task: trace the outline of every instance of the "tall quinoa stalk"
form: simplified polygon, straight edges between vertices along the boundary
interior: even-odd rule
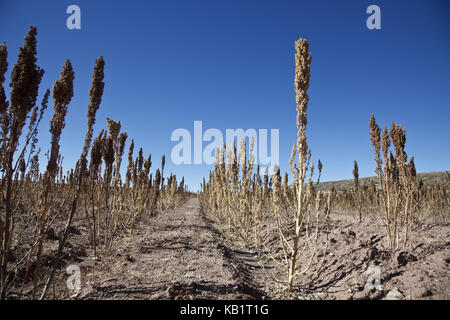
[[[62,130],[65,126],[65,117],[67,113],[68,106],[73,96],[73,87],[74,73],[70,61],[66,60],[60,75],[60,77],[55,83],[53,87],[54,113],[53,117],[51,121],[50,131],[52,135],[50,156],[44,178],[44,189],[41,195],[41,203],[39,219],[40,219],[40,225],[38,247],[35,270],[34,269],[33,292],[33,298],[35,298],[39,277],[40,265],[42,253],[44,236],[45,236],[45,229],[47,222],[47,211],[49,207],[48,198],[54,183],[55,178],[59,168],[57,162],[60,147],[59,142]]]
[[[104,84],[103,80],[104,76],[104,67],[105,63],[103,57],[101,56],[95,60],[95,64],[92,77],[92,85],[89,93],[90,101],[87,114],[88,124],[83,147],[82,152],[77,164],[78,170],[77,185],[77,189],[71,203],[71,208],[64,231],[59,243],[57,254],[54,265],[46,283],[40,299],[44,299],[53,278],[56,268],[60,261],[65,242],[77,207],[78,200],[82,191],[83,183],[83,178],[85,174],[87,166],[87,157],[91,144],[93,133],[93,129],[96,119],[96,113],[100,106],[104,88]]]
[[[308,197],[309,195],[305,189],[305,179],[307,175],[310,158],[311,154],[308,148],[306,135],[307,117],[307,107],[309,99],[307,92],[310,81],[310,68],[312,56],[309,52],[309,43],[304,39],[300,39],[294,44],[297,52],[295,56],[296,66],[294,87],[296,91],[297,113],[297,126],[298,130],[296,143],[294,146],[290,161],[292,173],[295,179],[294,182],[296,190],[297,201],[294,214],[295,228],[295,234],[293,238],[293,244],[289,259],[288,284],[288,291],[292,291],[296,267],[297,255],[299,247],[300,234],[304,216],[307,209],[307,205],[309,201]],[[295,164],[295,155],[297,152],[297,164]]]
[[[358,165],[356,159],[354,162],[354,168],[352,172],[353,174],[354,180],[353,178],[355,190],[354,193],[354,204],[357,209],[358,213],[359,221],[360,223],[362,220],[362,208],[363,202],[361,189],[359,181],[359,170]]]
[[[1,138],[0,142],[3,147],[3,142],[6,137],[8,125],[8,115],[7,111],[8,107],[8,103],[6,99],[6,96],[3,84],[5,80],[5,74],[7,70],[8,66],[7,57],[8,56],[7,52],[7,48],[5,44],[0,44],[0,118],[2,129],[0,138]],[[3,151],[1,156],[0,157],[3,157]]]
[[[37,31],[36,27],[30,27],[29,31],[26,37],[24,46],[20,48],[17,61],[11,73],[11,80],[10,84],[11,89],[9,105],[6,101],[3,86],[4,78],[4,74],[7,68],[7,64],[6,60],[7,54],[6,47],[2,45],[0,51],[0,112],[2,119],[1,164],[1,170],[5,173],[1,183],[1,189],[4,195],[4,204],[5,208],[4,213],[0,218],[1,243],[0,260],[0,299],[5,299],[7,290],[9,283],[8,260],[11,242],[14,233],[13,210],[14,183],[13,178],[16,168],[13,163],[22,131],[29,113],[35,106],[39,87],[44,71],[37,66],[36,49],[37,41],[36,39]]]

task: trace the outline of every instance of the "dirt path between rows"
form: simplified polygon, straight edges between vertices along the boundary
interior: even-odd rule
[[[148,223],[143,223],[134,235],[122,238],[116,254],[101,261],[85,261],[80,264],[82,279],[82,289],[78,298],[85,299],[260,299],[265,297],[251,277],[251,269],[257,266],[257,259],[251,252],[233,251],[225,246],[220,234],[205,215],[201,214],[199,200],[195,198],[178,208],[149,219]]]

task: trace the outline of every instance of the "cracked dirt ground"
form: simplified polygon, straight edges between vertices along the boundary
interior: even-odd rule
[[[397,292],[400,299],[449,299],[450,225],[443,223],[424,224],[411,235],[410,245],[404,251],[391,255],[385,245],[384,229],[377,216],[367,216],[362,223],[355,222],[352,215],[337,212],[331,215],[334,227],[329,234],[330,242],[327,252],[318,253],[317,259],[327,255],[323,266],[313,284],[306,286],[313,279],[314,269],[298,278],[294,293],[288,294],[278,285],[272,281],[260,267],[255,252],[225,241],[223,234],[213,222],[201,211],[198,199],[194,198],[178,208],[145,219],[139,225],[133,235],[123,235],[118,242],[118,246],[111,255],[96,260],[87,254],[69,260],[66,264],[75,263],[81,268],[81,291],[75,299],[282,299],[382,299],[388,297],[390,291]],[[375,264],[382,268],[381,281],[384,291],[378,292],[368,291],[365,285],[367,280],[366,269]],[[58,295],[67,300],[69,294],[61,278]],[[273,238],[273,246],[278,244],[276,230],[268,224],[268,235]],[[274,272],[281,276],[285,275],[285,269],[273,268]]]
[[[80,264],[82,279],[82,289],[78,298],[85,299],[259,299],[264,297],[251,277],[251,269],[258,266],[256,258],[251,252],[239,251],[232,251],[222,244],[221,235],[201,212],[198,198],[191,199],[183,206],[152,218],[150,223],[141,225],[134,236],[121,239],[118,253],[101,261],[85,261]]]

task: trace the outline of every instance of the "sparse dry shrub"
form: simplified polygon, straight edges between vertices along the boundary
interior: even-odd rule
[[[36,141],[37,109],[36,103],[39,87],[44,71],[36,65],[36,39],[37,31],[35,27],[31,27],[26,37],[24,46],[20,48],[17,61],[11,73],[10,91],[10,100],[6,102],[6,96],[3,85],[7,68],[7,48],[3,43],[0,47],[0,114],[2,122],[1,149],[0,161],[2,174],[1,185],[3,209],[0,218],[0,237],[1,241],[0,256],[0,298],[5,299],[9,287],[12,281],[12,271],[9,265],[11,245],[16,239],[15,229],[18,218],[21,212],[21,207],[17,201],[21,196],[23,190],[21,180],[19,182],[19,164],[23,163],[26,150],[31,141]],[[30,112],[32,112],[26,142],[16,158],[20,138]],[[48,100],[48,93],[43,97]],[[41,104],[46,107],[46,100]],[[22,166],[23,172],[26,167]]]
[[[354,164],[353,174],[354,180],[353,203],[355,208],[356,208],[358,214],[359,222],[363,221],[362,220],[362,211],[364,207],[365,203],[365,196],[364,198],[365,193],[365,189],[364,188],[360,186],[359,179],[359,170],[358,165],[356,160],[355,159]]]
[[[376,172],[381,191],[381,201],[384,214],[384,220],[390,248],[394,251],[402,245],[406,246],[410,229],[410,224],[415,220],[413,207],[420,200],[418,190],[419,183],[416,179],[416,173],[413,156],[408,163],[405,150],[406,136],[406,130],[400,126],[392,122],[389,132],[385,126],[380,138],[380,129],[376,123],[372,113],[369,123],[371,142],[375,150]],[[390,151],[391,140],[395,155]],[[383,156],[383,161],[380,157],[380,149]],[[403,229],[403,236],[400,234]]]
[[[54,113],[52,120],[50,122],[50,131],[52,135],[50,157],[47,165],[47,169],[44,175],[44,187],[40,197],[39,224],[39,230],[38,245],[34,272],[33,289],[32,297],[35,298],[39,278],[40,266],[42,256],[43,242],[48,229],[48,211],[52,206],[51,202],[55,200],[49,198],[52,193],[52,189],[55,188],[55,178],[60,168],[57,161],[60,156],[59,151],[59,143],[62,130],[65,126],[65,117],[67,113],[68,106],[73,96],[73,87],[74,73],[70,61],[66,60],[65,64],[62,69],[60,77],[55,83],[53,87]]]

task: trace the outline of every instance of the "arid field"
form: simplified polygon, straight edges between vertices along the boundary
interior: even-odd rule
[[[75,168],[63,171],[60,138],[66,124],[65,119],[73,95],[74,67],[66,60],[52,88],[38,102],[38,93],[43,71],[37,64],[37,29],[31,26],[11,72],[9,98],[5,91],[8,53],[6,44],[0,44],[0,117],[1,127],[0,154],[2,198],[0,204],[0,299],[336,299],[351,300],[374,299],[450,299],[450,176],[448,172],[417,173],[413,155],[407,155],[406,129],[393,121],[389,126],[378,124],[373,113],[367,117],[367,143],[372,145],[375,168],[374,177],[360,178],[357,160],[353,164],[352,180],[321,182],[322,162],[313,163],[307,137],[307,119],[311,58],[308,41],[302,38],[295,42],[295,86],[297,109],[296,121],[298,132],[289,161],[290,172],[281,172],[277,165],[271,170],[262,170],[253,157],[254,140],[246,139],[215,149],[215,164],[197,192],[190,192],[183,178],[167,172],[166,158],[152,159],[150,150],[142,150],[122,128],[120,119],[96,119],[97,111],[101,106],[104,83],[105,59],[101,56],[94,61],[83,145]],[[38,132],[50,129],[51,145],[42,147],[46,154],[39,147]],[[40,123],[46,113],[52,113],[50,124]]]

